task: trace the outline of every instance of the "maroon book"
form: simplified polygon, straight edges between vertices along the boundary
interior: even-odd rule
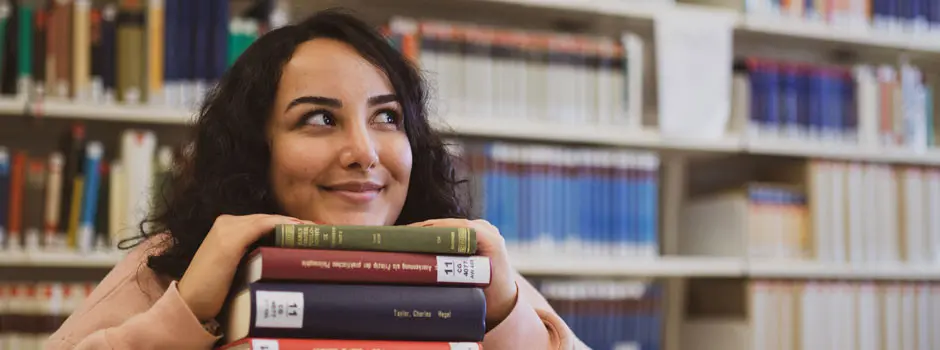
[[[491,266],[489,258],[484,256],[465,256],[369,251],[301,249],[270,247],[261,247],[251,253],[243,269],[246,284],[261,281],[309,281],[375,284],[450,285],[485,287],[489,285],[491,278]]]

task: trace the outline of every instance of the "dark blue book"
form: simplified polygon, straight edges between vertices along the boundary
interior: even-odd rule
[[[165,14],[164,27],[164,82],[168,94],[173,94],[177,93],[176,89],[179,88],[179,57],[180,47],[178,38],[180,34],[180,23],[182,19],[181,9],[183,0],[165,0],[164,7]]]
[[[225,343],[231,342],[248,337],[267,338],[398,340],[425,341],[482,341],[485,331],[486,305],[482,289],[461,287],[382,285],[359,285],[255,282],[234,296],[224,311],[226,323]]]
[[[212,0],[212,29],[211,40],[213,49],[210,53],[212,59],[209,65],[211,71],[209,75],[209,81],[215,82],[219,81],[227,68],[228,52],[229,20],[229,6],[230,0]]]

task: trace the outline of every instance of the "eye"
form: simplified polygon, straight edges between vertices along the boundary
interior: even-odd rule
[[[393,110],[380,110],[375,114],[373,118],[372,123],[379,124],[390,125],[394,127],[397,127],[400,121],[400,115],[397,111]]]
[[[313,111],[306,114],[301,118],[301,125],[327,126],[335,125],[335,120],[330,112],[321,110],[316,110],[318,111]]]

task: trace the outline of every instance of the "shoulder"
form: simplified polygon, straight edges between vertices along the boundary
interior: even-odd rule
[[[129,251],[120,262],[116,264],[54,334],[49,341],[73,343],[98,330],[119,325],[129,318],[146,311],[163,295],[172,281],[158,275],[147,266],[147,258],[165,247],[166,236],[158,235],[145,240]]]

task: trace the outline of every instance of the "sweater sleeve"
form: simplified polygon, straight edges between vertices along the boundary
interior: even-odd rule
[[[542,350],[582,350],[589,349],[573,333],[547,302],[531,284],[517,273],[516,280],[519,291],[516,304],[508,317],[484,336],[483,348],[487,350],[535,349]]]
[[[155,276],[153,272],[143,264],[153,244],[145,244],[131,251],[121,262],[117,264],[56,332],[45,341],[43,348],[47,350],[99,349],[211,349],[219,338],[206,331],[179,294],[176,281],[165,282]]]
[[[179,295],[175,280],[158,301],[147,311],[133,316],[118,326],[101,329],[94,332],[79,341],[74,347],[64,342],[52,349],[63,349],[70,348],[75,350],[94,349],[210,349],[219,338],[207,332]]]

